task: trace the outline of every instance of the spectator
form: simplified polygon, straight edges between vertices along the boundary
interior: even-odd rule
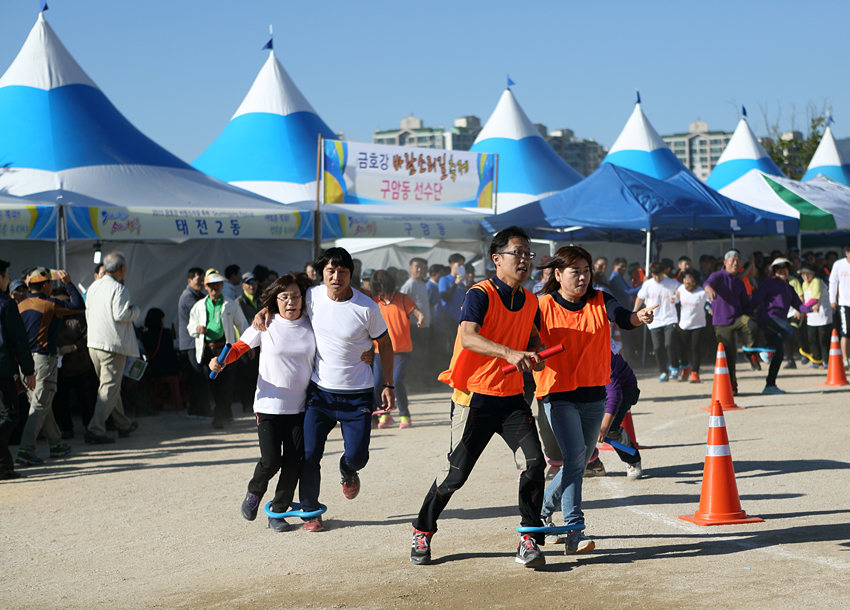
[[[684,275],[687,270],[691,268],[692,264],[691,259],[687,256],[681,256],[677,262],[678,271],[674,278],[678,283],[683,283]]]
[[[429,267],[428,272],[429,279],[426,284],[429,298],[430,318],[428,350],[429,365],[425,367],[428,383],[432,382],[442,370],[442,357],[445,353],[446,342],[441,299],[439,289],[439,281],[443,274],[444,265],[434,264]]]
[[[677,290],[678,299],[681,305],[679,321],[679,327],[683,340],[682,361],[688,356],[690,368],[690,383],[700,383],[699,370],[701,363],[701,352],[703,340],[705,336],[707,294],[701,287],[699,283],[699,274],[695,269],[688,268],[683,271],[683,285],[679,286]],[[686,381],[684,373],[680,381]],[[687,369],[683,372],[687,373]]]
[[[24,300],[28,298],[29,291],[26,283],[22,280],[15,280],[10,283],[9,287],[10,295],[16,303],[20,304]]]
[[[180,358],[190,380],[189,405],[187,411],[187,417],[194,419],[212,419],[212,414],[210,406],[209,386],[206,380],[206,371],[195,351],[195,342],[188,329],[190,312],[193,306],[207,295],[203,285],[204,276],[204,270],[198,267],[193,267],[187,271],[187,285],[180,297],[178,307],[178,330]]]
[[[230,265],[225,268],[224,276],[226,280],[223,285],[222,293],[225,299],[231,301],[235,302],[241,293],[241,271],[239,265]]]
[[[89,354],[100,383],[94,414],[87,428],[85,442],[91,444],[111,443],[115,440],[106,435],[105,421],[111,415],[121,438],[125,438],[138,428],[137,422],[131,420],[125,415],[120,393],[125,365],[128,357],[139,357],[139,350],[133,324],[140,314],[140,308],[131,304],[129,292],[123,283],[127,273],[126,259],[121,252],[111,252],[104,259],[105,275],[91,286],[88,292],[86,314]]]
[[[454,253],[449,258],[450,273],[439,280],[439,286],[446,338],[446,349],[448,353],[453,353],[458,330],[458,325],[461,318],[461,309],[466,293],[469,288],[464,282],[466,271],[464,266],[465,258],[461,253]]]
[[[421,387],[427,384],[425,379],[430,349],[429,341],[431,332],[431,311],[427,277],[427,261],[422,258],[414,258],[410,260],[409,269],[410,276],[401,287],[399,291],[412,299],[418,309],[425,317],[424,323],[421,327],[416,324],[416,319],[412,314],[409,321],[409,330],[412,344],[411,365],[411,386]]]
[[[630,309],[634,301],[634,297],[641,287],[634,287],[628,277],[628,265],[625,258],[618,257],[614,259],[613,266],[613,270],[609,278],[608,284],[612,293],[623,308]]]
[[[594,264],[594,288],[603,290],[610,293],[611,291],[609,284],[607,271],[608,261],[606,257],[598,257]]]
[[[268,276],[266,280],[266,285],[269,286],[279,279],[279,274],[274,270],[269,269],[269,273]]]
[[[812,306],[812,313],[808,314],[806,320],[806,328],[809,352],[801,352],[810,362],[808,368],[828,368],[828,358],[833,318],[833,312],[829,304],[829,297],[828,290],[823,281],[817,277],[815,265],[805,264],[801,270],[803,280],[803,302],[816,301]]]
[[[151,308],[148,312],[144,322],[145,330],[142,334],[141,339],[146,356],[148,365],[145,374],[145,379],[154,380],[165,377],[171,377],[179,375],[181,371],[181,366],[176,352],[174,348],[174,339],[170,330],[164,327],[164,312],[157,308]]]
[[[845,259],[837,260],[832,264],[829,286],[829,298],[831,306],[835,314],[835,323],[840,339],[840,347],[844,361],[850,365],[850,242],[844,246]]]
[[[190,313],[188,327],[189,333],[195,340],[195,353],[197,361],[207,371],[206,363],[219,356],[227,343],[234,344],[238,339],[237,333],[242,333],[249,326],[241,310],[235,303],[223,299],[222,292],[224,278],[214,269],[208,269],[204,278],[204,283],[208,296],[195,304]],[[215,401],[215,408],[212,424],[213,428],[220,429],[232,421],[232,398],[235,368],[225,370],[214,379],[210,380],[205,371],[205,380]]]
[[[9,270],[10,262],[0,260],[0,480],[10,480],[20,478],[20,474],[14,471],[14,462],[8,448],[9,437],[17,424],[18,416],[18,392],[14,377],[18,374],[19,367],[27,390],[36,389],[35,369],[26,330],[16,303],[5,293],[10,283]]]
[[[61,362],[58,374],[56,393],[53,400],[53,409],[54,417],[62,433],[63,440],[73,438],[74,434],[72,414],[71,391],[73,390],[84,428],[89,424],[93,413],[96,399],[95,385],[90,381],[94,371],[87,349],[87,330],[84,311],[65,317],[59,332],[57,344]],[[71,300],[64,288],[53,289],[53,297],[63,301]]]
[[[254,268],[253,272],[255,279],[257,283],[257,294],[262,294],[265,289],[268,285],[268,279],[270,271],[266,266],[257,264]]]
[[[36,388],[28,393],[30,409],[24,428],[16,462],[25,465],[41,465],[45,461],[37,456],[36,440],[42,429],[48,441],[50,457],[61,457],[71,452],[71,446],[62,442],[62,433],[54,417],[52,405],[57,386],[59,357],[58,350],[58,337],[63,317],[85,310],[85,304],[80,294],[65,271],[56,271],[56,278],[62,281],[71,300],[67,305],[58,299],[51,298],[53,273],[42,267],[38,267],[31,272],[28,278],[30,296],[18,306],[26,328],[35,367]]]
[[[676,281],[664,276],[664,264],[655,262],[651,264],[649,269],[651,277],[646,280],[638,293],[635,309],[640,310],[646,302],[647,307],[657,306],[653,321],[647,324],[650,332],[657,362],[660,372],[658,382],[665,382],[671,378],[675,379],[685,367],[680,365],[679,351],[675,338],[675,330],[677,322],[676,310],[673,304],[678,302],[677,290],[679,285]]]
[[[714,271],[715,260],[713,256],[706,254],[702,254],[699,259],[700,277],[701,284],[703,284]]]
[[[319,281],[318,275],[317,274],[313,263],[312,261],[305,264],[304,268],[304,272],[312,283],[312,285],[316,285]]]
[[[248,350],[247,357],[238,359],[237,365],[237,390],[239,394],[243,413],[253,413],[253,408],[255,391],[259,374],[259,360],[260,350],[259,346],[253,349]],[[256,293],[256,280],[251,272],[246,272],[242,277],[242,293],[236,301],[247,321],[252,321],[258,310],[259,299]]]

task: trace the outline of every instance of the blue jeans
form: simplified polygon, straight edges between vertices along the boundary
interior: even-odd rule
[[[584,524],[584,516],[581,510],[581,496],[583,476],[588,462],[595,447],[605,411],[605,400],[588,403],[576,403],[567,401],[556,400],[545,404],[546,413],[563,456],[563,466],[545,489],[542,516],[547,517],[557,510],[559,500],[564,521],[566,525]]]
[[[397,352],[394,354],[393,371],[393,382],[397,408],[399,416],[409,416],[408,401],[408,396],[405,384],[405,378],[407,369],[411,356],[411,352]],[[375,386],[374,390],[376,409],[381,411],[381,395],[383,390],[384,378],[381,359],[379,353],[375,353],[373,363],[373,377]]]

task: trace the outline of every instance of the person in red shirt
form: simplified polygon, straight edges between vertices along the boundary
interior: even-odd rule
[[[404,381],[407,367],[410,361],[412,346],[410,331],[410,315],[416,316],[418,328],[425,326],[425,316],[418,308],[412,298],[396,290],[396,281],[388,271],[378,270],[371,276],[371,288],[374,300],[379,306],[391,339],[395,356],[393,370],[396,401],[400,417],[400,428],[410,428],[411,424],[407,392]],[[373,363],[373,372],[375,383],[376,405],[381,403],[379,389],[383,389],[384,379],[383,370],[380,358],[374,358]],[[380,417],[378,428],[385,428],[394,423],[390,414],[385,414]]]

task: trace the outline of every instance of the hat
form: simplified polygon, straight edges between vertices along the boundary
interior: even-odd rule
[[[374,269],[368,268],[364,268],[361,272],[361,280],[369,280],[373,274],[374,273]]]
[[[212,268],[206,271],[204,281],[205,284],[214,283],[224,282],[225,279],[216,269]]]
[[[732,249],[732,250],[727,251],[724,256],[724,261],[735,257],[739,257],[740,259],[740,254],[741,253],[736,250]]]
[[[805,273],[816,274],[816,272],[812,265],[807,264],[803,264],[800,270],[800,273]]]
[[[12,292],[16,290],[21,287],[26,287],[26,283],[22,280],[18,279],[11,282],[9,287],[9,291]]]
[[[789,266],[789,269],[791,264],[789,260],[785,258],[779,257],[775,259],[774,259],[772,263],[771,262],[771,267],[775,267],[775,266],[784,264]]]
[[[257,280],[252,272],[246,272],[241,275],[242,282],[243,283],[249,283],[254,282]]]
[[[37,267],[32,270],[28,276],[27,275],[26,281],[28,284],[33,283],[39,283],[51,280],[51,275],[50,271],[43,267]]]

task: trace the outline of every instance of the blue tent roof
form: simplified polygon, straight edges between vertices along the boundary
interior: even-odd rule
[[[645,231],[651,230],[656,238],[662,241],[727,237],[731,235],[758,234],[767,229],[761,212],[746,210],[731,200],[717,201],[707,192],[698,192],[696,184],[689,185],[689,190],[610,163],[604,164],[582,182],[559,193],[508,212],[484,219],[483,225],[486,230],[494,232],[512,225],[524,226],[535,238],[562,240],[568,237],[577,241],[615,241],[639,243]],[[792,219],[783,217],[786,233],[797,232]],[[749,226],[743,225],[748,218],[754,224]],[[736,223],[740,230],[733,229]]]

